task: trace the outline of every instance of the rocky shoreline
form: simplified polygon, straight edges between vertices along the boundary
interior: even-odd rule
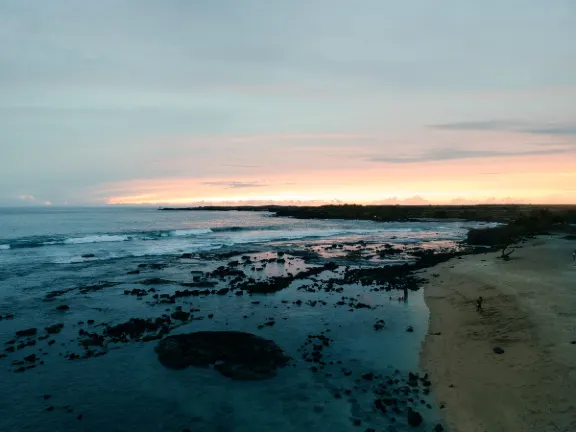
[[[387,244],[375,244],[359,241],[352,244],[329,244],[319,251],[308,247],[298,250],[250,253],[239,252],[185,254],[164,262],[142,263],[126,273],[133,280],[129,283],[111,280],[51,291],[44,295],[44,306],[64,318],[42,328],[21,328],[16,330],[12,339],[4,342],[3,362],[7,362],[13,372],[24,375],[53,361],[86,361],[103,356],[127,344],[155,342],[161,364],[176,369],[188,365],[214,368],[226,377],[243,380],[269,379],[276,374],[276,370],[290,365],[287,354],[271,340],[267,341],[257,334],[230,331],[171,334],[182,327],[189,326],[194,322],[216,319],[214,312],[207,313],[195,304],[198,300],[214,297],[229,301],[235,298],[251,297],[251,308],[259,308],[263,298],[272,298],[285,291],[300,293],[294,300],[277,300],[272,308],[298,309],[341,308],[350,312],[380,309],[382,305],[364,301],[362,293],[388,293],[389,301],[407,302],[411,292],[419,290],[425,281],[412,272],[473,251],[469,249],[433,250],[411,246],[395,248]],[[356,372],[355,385],[350,388],[333,388],[333,398],[354,398],[355,392],[372,396],[361,409],[381,414],[383,421],[416,427],[427,420],[425,411],[433,410],[435,404],[430,398],[430,380],[415,369],[408,374],[396,371],[388,375],[362,370]],[[103,322],[88,316],[74,323],[65,318],[75,312],[74,296],[119,295],[147,306],[151,311],[160,308],[165,312],[146,317],[135,316],[122,322]],[[327,359],[326,352],[335,341],[329,336],[333,327],[327,323],[326,331],[310,334],[300,347],[300,359],[294,361],[309,365],[309,371],[327,378],[346,377],[354,373],[337,358]],[[400,256],[410,259],[403,265],[377,266],[371,260],[373,256]],[[287,316],[272,314],[253,329],[257,332],[280,325]],[[188,281],[170,277],[173,265],[182,268],[191,265]],[[388,325],[385,319],[375,319],[367,330],[378,333],[387,331]],[[351,426],[359,426],[363,421],[356,417],[351,420]],[[6,320],[14,319],[14,313],[2,314]],[[414,330],[409,324],[402,331],[409,334]],[[435,432],[443,430],[441,424],[433,424]],[[313,294],[322,295],[317,299],[306,299]],[[238,339],[243,340],[242,349],[238,348]],[[330,253],[330,260],[323,256],[323,252]],[[203,262],[206,266],[204,270],[197,269]]]

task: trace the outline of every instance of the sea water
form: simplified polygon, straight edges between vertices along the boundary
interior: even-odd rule
[[[185,303],[215,317],[191,322],[174,330],[173,334],[204,330],[235,330],[251,332],[275,341],[295,360],[274,378],[257,382],[231,381],[211,369],[168,370],[159,363],[154,352],[155,342],[137,342],[115,347],[102,357],[73,361],[66,360],[63,355],[75,349],[81,320],[95,319],[95,325],[121,323],[132,317],[158,317],[165,309],[123,294],[123,290],[134,288],[142,277],[161,277],[176,281],[190,281],[190,271],[211,269],[223,263],[218,258],[178,259],[182,254],[231,252],[255,255],[295,249],[324,250],[333,243],[352,244],[361,240],[373,245],[438,248],[455,247],[468,228],[478,224],[454,222],[378,223],[368,221],[302,220],[279,218],[263,212],[166,212],[151,208],[84,208],[0,209],[0,315],[14,314],[14,318],[0,321],[0,347],[13,338],[16,330],[62,323],[65,327],[52,346],[43,341],[0,359],[0,431],[199,431],[294,431],[403,430],[409,428],[400,420],[394,423],[374,409],[370,383],[356,382],[360,374],[402,375],[418,370],[419,347],[427,331],[428,313],[421,290],[410,294],[408,301],[398,302],[398,292],[372,291],[359,285],[346,286],[346,294],[376,308],[353,310],[333,306],[342,294],[300,291],[297,285],[273,294],[257,296],[210,296],[193,298]],[[344,377],[335,366],[333,375],[312,372],[299,351],[308,335],[324,332],[334,340],[324,356],[354,373]],[[36,352],[45,364],[17,374],[11,362]],[[117,282],[119,286],[82,294],[75,288],[102,282]],[[126,274],[142,263],[163,263],[164,268],[137,275]],[[359,262],[357,266],[398,263],[402,256],[391,259],[377,257]],[[429,429],[438,419],[438,409],[421,409]],[[46,302],[46,293],[58,290],[71,290],[54,301]],[[268,276],[284,272],[283,267],[273,263],[264,271]],[[270,316],[276,320],[276,326],[257,329]],[[385,319],[385,329],[376,332],[372,325],[379,319]],[[328,305],[311,307],[306,302],[324,300]],[[63,302],[71,308],[63,313],[54,307]],[[305,302],[301,307],[293,305],[297,298]],[[346,388],[354,391],[347,397],[343,392]],[[409,325],[415,332],[406,333]]]

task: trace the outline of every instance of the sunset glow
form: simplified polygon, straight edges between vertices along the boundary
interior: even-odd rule
[[[576,43],[576,33],[565,9],[544,3],[525,4],[521,17],[511,5],[448,1],[446,7],[413,6],[368,0],[361,6],[336,0],[328,15],[322,2],[303,3],[265,2],[229,5],[220,11],[194,1],[164,5],[129,1],[121,6],[90,2],[55,13],[47,3],[28,9],[16,3],[0,13],[0,68],[0,138],[3,165],[0,171],[0,205],[81,205],[233,203],[474,203],[485,202],[576,203]]]

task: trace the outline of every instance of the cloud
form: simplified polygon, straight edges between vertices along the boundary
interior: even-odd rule
[[[37,201],[37,198],[35,196],[31,195],[20,195],[18,198],[23,201]]]
[[[486,198],[482,200],[472,200],[460,197],[452,199],[448,204],[457,205],[466,205],[489,204],[524,204],[526,200],[519,199],[508,196],[506,197],[500,197],[502,198],[492,197]]]
[[[567,148],[561,148],[541,150],[502,151],[488,150],[462,150],[449,148],[433,150],[416,156],[380,156],[369,158],[369,161],[374,162],[401,163],[433,162],[438,161],[465,159],[504,157],[548,155],[572,153],[575,150]]]
[[[263,166],[261,165],[253,165],[235,164],[224,164],[221,166],[229,167],[248,168],[260,168]]]
[[[28,204],[33,205],[40,205],[51,206],[52,202],[51,201],[43,200],[39,199],[33,195],[28,194],[24,194],[24,195],[17,196],[19,200]]]
[[[460,130],[479,131],[498,131],[519,132],[540,135],[576,135],[576,123],[572,122],[550,122],[544,123],[523,121],[505,120],[489,120],[485,121],[456,122],[429,126],[436,129]]]
[[[265,134],[250,136],[242,136],[230,138],[230,141],[234,143],[246,143],[269,142],[292,141],[337,141],[342,140],[346,141],[351,140],[373,140],[377,137],[371,134],[359,133],[285,133],[281,134]]]
[[[380,205],[427,205],[431,202],[418,195],[415,195],[404,199],[400,199],[396,197],[392,197],[372,202],[369,204]]]
[[[250,188],[263,187],[268,185],[265,183],[254,181],[247,182],[237,181],[209,181],[201,183],[204,185],[211,186],[224,187],[230,189]]]

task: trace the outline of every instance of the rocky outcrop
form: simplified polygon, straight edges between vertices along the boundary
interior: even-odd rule
[[[169,336],[160,341],[155,349],[158,355],[159,360],[164,366],[174,369],[182,369],[188,366],[207,367],[212,366],[223,375],[234,380],[261,380],[273,377],[277,369],[286,366],[289,360],[281,348],[272,341],[259,337],[253,334],[233,331],[203,331],[186,334]]]

